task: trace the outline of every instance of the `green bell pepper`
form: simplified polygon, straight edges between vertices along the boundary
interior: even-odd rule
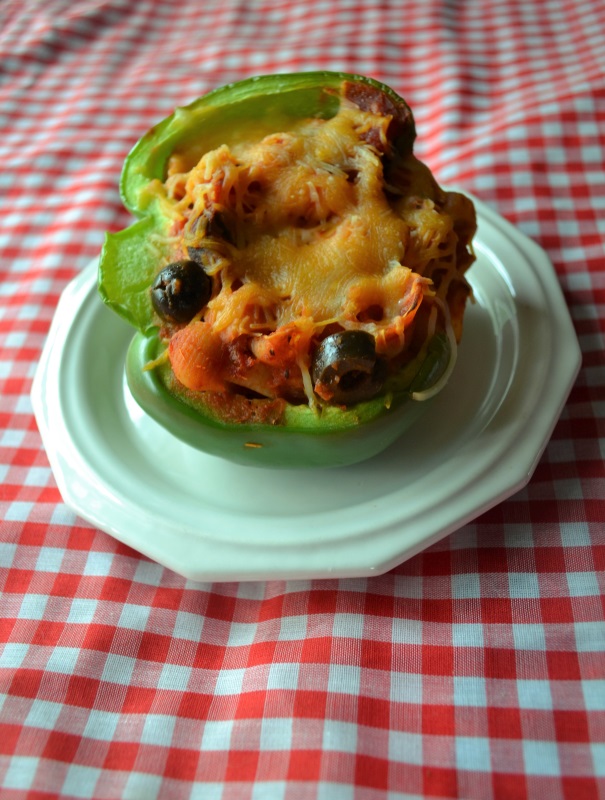
[[[342,466],[373,457],[395,441],[416,418],[421,404],[410,399],[417,391],[426,393],[450,371],[455,353],[447,336],[436,335],[403,372],[388,381],[379,397],[346,408],[321,404],[318,410],[305,405],[288,405],[279,424],[225,422],[206,400],[205,393],[192,393],[180,386],[161,357],[164,348],[150,298],[150,286],[163,265],[170,260],[169,245],[165,242],[171,223],[158,200],[145,190],[153,179],[165,180],[168,159],[176,149],[194,148],[200,155],[223,144],[232,144],[252,134],[259,138],[288,128],[294,122],[311,117],[329,118],[337,112],[340,101],[337,91],[343,81],[357,82],[381,90],[393,103],[406,105],[394,91],[372,79],[343,73],[313,72],[257,77],[217,89],[173,113],[145,134],[126,157],[119,188],[124,205],[139,220],[119,233],[107,234],[100,258],[98,289],[104,302],[137,329],[126,358],[126,380],[135,399],[146,412],[172,434],[196,448],[239,463],[267,467],[315,467]],[[411,150],[415,136],[412,113],[395,146]],[[157,359],[158,365],[153,370],[144,367]]]

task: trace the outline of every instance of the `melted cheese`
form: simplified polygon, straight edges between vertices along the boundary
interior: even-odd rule
[[[232,153],[226,146],[205,155],[187,177],[186,188],[195,205],[213,203],[215,207],[236,211],[236,242],[226,274],[228,286],[235,280],[257,286],[259,303],[269,295],[271,306],[277,306],[276,324],[285,324],[304,314],[318,321],[341,318],[346,305],[346,322],[353,322],[371,302],[395,310],[402,276],[410,273],[402,265],[409,239],[409,224],[391,206],[385,196],[382,161],[359,137],[359,114],[366,128],[370,115],[347,108],[328,122],[311,121],[286,134],[274,134],[257,143],[237,146]],[[231,306],[233,319],[241,319],[242,302],[234,292],[211,301],[210,312],[220,310],[220,318],[224,320]],[[373,286],[367,303],[358,290],[361,285]],[[241,324],[232,330],[242,332]]]
[[[341,314],[344,300],[361,278],[372,277],[388,286],[388,276],[403,255],[407,233],[406,225],[394,217],[380,228],[370,215],[351,214],[323,235],[317,235],[308,243],[297,241],[297,236],[286,233],[276,237],[265,235],[257,236],[236,259],[232,267],[238,275],[245,274],[248,280],[270,290],[282,300],[280,322],[290,321],[305,313],[317,320],[331,319]]]
[[[430,305],[424,317],[425,338],[443,316],[432,301],[445,302],[453,280],[464,286],[463,272],[473,259],[468,247],[475,226],[472,204],[440,189],[428,169],[411,154],[397,157],[395,172],[385,179],[382,155],[368,142],[385,139],[390,118],[342,104],[339,113],[329,120],[304,120],[288,130],[207,151],[188,172],[178,172],[191,158],[173,159],[165,184],[150,186],[179,228],[194,236],[198,219],[218,214],[230,231],[226,239],[204,230],[195,245],[214,251],[216,257],[209,272],[217,279],[215,294],[203,313],[205,329],[229,344],[248,336],[251,351],[261,352],[258,336],[272,342],[280,331],[299,325],[301,351],[274,366],[289,374],[291,365],[299,368],[306,393],[312,329],[320,339],[323,330],[334,323],[345,329],[362,328],[374,334],[378,352],[390,359],[400,355],[409,345],[417,310],[423,302]],[[245,371],[239,371],[238,381],[245,386]],[[457,307],[464,311],[458,292]]]

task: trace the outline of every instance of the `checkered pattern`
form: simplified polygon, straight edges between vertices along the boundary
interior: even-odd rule
[[[0,629],[0,785],[2,798],[199,798],[203,800],[409,800],[420,798],[591,800],[605,797],[605,267],[605,7],[601,0],[341,0],[219,0],[23,0],[0,6]],[[128,223],[116,189],[123,157],[142,132],[167,113],[217,85],[261,73],[321,68],[357,71],[385,80],[410,101],[420,130],[417,151],[444,183],[465,186],[544,246],[554,262],[584,351],[582,371],[531,482],[523,491],[389,574],[374,579],[199,585],[180,578],[76,518],[61,502],[32,414],[28,391],[60,291],[100,250],[104,232]]]

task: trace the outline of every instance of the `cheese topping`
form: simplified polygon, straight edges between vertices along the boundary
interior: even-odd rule
[[[377,354],[388,360],[393,371],[416,355],[430,332],[447,327],[444,313],[438,309],[449,303],[456,339],[460,336],[464,304],[470,291],[462,275],[473,259],[470,243],[474,229],[474,213],[471,202],[461,195],[441,191],[428,169],[410,153],[398,154],[389,140],[390,116],[357,107],[343,98],[339,112],[329,120],[309,119],[256,141],[242,141],[207,152],[189,171],[182,171],[187,159],[174,157],[165,183],[156,182],[149,188],[163,205],[181,241],[182,256],[201,261],[216,283],[212,298],[186,331],[169,331],[171,360],[177,379],[193,391],[238,391],[245,388],[265,396],[311,401],[309,371],[313,348],[329,331],[362,329],[375,336]],[[181,351],[197,347],[200,364],[205,350],[212,351],[213,378],[182,365]]]

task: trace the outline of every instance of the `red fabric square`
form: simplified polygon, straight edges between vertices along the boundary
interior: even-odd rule
[[[65,623],[61,622],[41,621],[37,626],[34,634],[32,637],[32,644],[43,646],[53,646],[58,643],[65,628]]]
[[[500,739],[522,739],[521,714],[519,708],[511,708],[489,706],[486,711],[487,713],[489,736]]]
[[[131,582],[122,578],[113,576],[106,576],[103,581],[102,589],[99,596],[100,600],[107,600],[115,602],[124,602],[127,600],[132,584]]]
[[[546,653],[546,657],[548,668],[548,674],[550,679],[559,681],[564,680],[580,680],[581,676],[579,666],[578,655],[574,652],[551,651]]]
[[[448,576],[452,574],[452,556],[450,550],[440,551],[432,550],[424,554],[423,563],[423,574],[425,577],[438,576]]]
[[[562,742],[567,742],[588,743],[591,739],[586,712],[557,709],[553,711],[554,723],[557,741]]]
[[[319,637],[308,637],[303,641],[300,653],[300,661],[303,663],[329,664],[331,660],[333,641],[331,636],[323,636]]]
[[[563,596],[559,596],[554,598],[541,598],[540,603],[541,612],[544,623],[574,623],[573,604],[571,598]]]
[[[56,596],[72,598],[77,595],[78,588],[82,578],[79,574],[69,574],[59,573],[55,579],[50,594]]]
[[[267,699],[267,693],[263,690],[242,693],[235,701],[237,708],[235,715],[235,719],[262,719],[264,710]]]
[[[5,593],[24,594],[27,592],[34,574],[30,571],[12,567],[10,571],[6,574],[3,590]]]
[[[380,758],[368,755],[358,754],[355,763],[355,785],[369,787],[378,790],[386,791],[389,786],[389,761],[385,758]]]
[[[298,749],[292,751],[291,754],[286,777],[287,781],[303,781],[316,782],[320,777],[320,769],[322,762],[322,752],[317,750]]]
[[[572,800],[593,800],[599,797],[599,793],[603,787],[602,782],[592,777],[576,776],[567,776],[563,775],[561,780],[563,792],[563,796]]]
[[[285,598],[283,594],[281,594],[271,598],[265,598],[259,607],[258,621],[261,622],[271,620],[278,619],[282,616],[284,609]]]
[[[228,782],[236,781],[241,782],[254,782],[257,770],[259,755],[258,750],[234,750],[230,752],[225,773],[225,781]]]
[[[247,662],[247,666],[250,667],[266,664],[270,664],[273,662],[274,656],[278,643],[274,641],[264,641],[250,644]]]
[[[534,560],[535,568],[538,573],[566,573],[565,552],[561,547],[536,547],[534,550]]]
[[[390,726],[391,710],[391,701],[379,699],[374,697],[364,697],[363,695],[358,698],[357,722],[361,725],[389,730]]]
[[[503,648],[486,648],[484,656],[484,670],[486,678],[515,680],[517,676],[516,655],[515,650]]]
[[[449,599],[423,599],[422,604],[422,617],[425,622],[441,622],[449,624],[454,623],[452,611],[453,607],[453,600]]]
[[[144,631],[141,638],[137,655],[137,659],[165,663],[173,640],[170,636],[163,635],[153,632]]]
[[[41,755],[46,759],[60,761],[68,763],[72,762],[77,751],[81,740],[79,736],[56,730],[49,732],[45,746]]]
[[[183,589],[170,587],[158,587],[153,598],[153,606],[158,608],[178,610],[181,604],[183,596]]]
[[[315,589],[313,592],[309,593],[307,603],[307,614],[310,616],[317,614],[334,614],[337,608],[338,592],[334,590],[329,590]]]
[[[45,673],[41,670],[22,668],[15,673],[10,684],[9,693],[14,696],[30,698],[35,698],[39,693],[40,685]]]
[[[293,718],[324,718],[326,712],[327,692],[320,690],[315,691],[305,690],[298,690],[296,693],[293,708]]]
[[[88,629],[82,643],[82,648],[105,652],[109,652],[115,635],[115,627],[107,624],[91,623],[88,627]]]
[[[131,685],[126,688],[122,704],[122,712],[127,713],[140,714],[149,713],[153,707],[157,692],[155,688],[140,687]]]
[[[97,534],[97,530],[76,525],[69,531],[68,538],[66,545],[70,550],[78,550],[89,551]]]
[[[22,544],[34,547],[38,547],[43,545],[48,533],[48,525],[34,522],[27,522],[22,528],[20,535],[20,541]],[[0,497],[5,490],[5,487],[0,487]]]
[[[385,666],[391,664],[393,645],[389,642],[383,642],[370,639],[363,639],[360,643],[361,652],[360,657],[360,665],[362,668],[375,669],[385,669]]]
[[[201,755],[199,750],[192,750],[181,748],[171,748],[168,752],[164,772],[165,776],[180,781],[189,781],[193,782],[195,779],[199,761]]]
[[[9,755],[15,752],[18,741],[22,731],[22,726],[18,724],[0,723],[0,753]]]
[[[175,712],[178,717],[183,717],[187,719],[196,719],[203,720],[207,719],[209,710],[213,702],[213,695],[211,694],[187,691],[182,693],[181,699]]]
[[[65,703],[86,708],[93,708],[95,699],[99,690],[100,680],[78,675],[71,675],[68,684],[65,694]]]
[[[490,597],[481,599],[481,611],[482,621],[486,624],[511,624],[513,620],[512,605],[510,598],[500,598]]]
[[[192,666],[199,669],[220,669],[224,661],[226,649],[225,645],[217,645],[203,640],[197,647]]]
[[[422,646],[422,672],[426,675],[433,675],[452,676],[454,673],[454,647],[424,644]]]
[[[368,592],[365,597],[365,604],[364,613],[369,616],[384,617],[394,617],[394,600],[391,596],[374,594]]]
[[[492,781],[494,796],[497,800],[528,800],[527,786],[524,774],[505,773],[495,772],[492,775]]]
[[[453,736],[455,733],[455,707],[447,705],[427,705],[422,706],[422,733],[426,735],[437,736]]]
[[[236,605],[236,598],[212,593],[208,595],[208,601],[205,611],[205,615],[210,618],[227,621],[232,621],[234,617]]]
[[[108,746],[104,764],[104,768],[119,771],[129,772],[133,770],[136,761],[140,746],[138,742],[116,741],[111,741]]]
[[[456,771],[455,769],[442,768],[426,766],[423,769],[423,788],[425,796],[453,798],[458,796],[458,787]]]

